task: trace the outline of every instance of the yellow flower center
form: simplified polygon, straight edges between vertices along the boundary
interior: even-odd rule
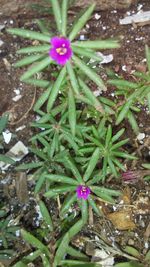
[[[65,55],[67,52],[67,48],[63,47],[59,47],[61,48],[57,48],[56,51],[59,55]]]
[[[85,193],[86,193],[87,190],[86,187],[82,187],[82,192]]]

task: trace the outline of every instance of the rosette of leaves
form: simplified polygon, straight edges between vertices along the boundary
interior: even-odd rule
[[[7,211],[3,208],[1,208],[0,211],[0,247],[3,248],[1,252],[0,253],[0,259],[7,258],[11,257],[12,251],[13,250],[9,249],[10,243],[11,242],[17,238],[16,235],[16,231],[20,229],[21,228],[17,226],[12,224],[11,220],[7,214]]]
[[[120,124],[125,118],[128,119],[129,122],[132,128],[136,134],[140,131],[139,130],[138,124],[136,120],[136,116],[133,114],[136,112],[140,112],[141,109],[137,106],[140,104],[141,105],[145,105],[145,101],[146,102],[150,112],[150,49],[146,44],[145,49],[145,51],[147,63],[147,72],[145,73],[139,72],[135,72],[131,75],[135,78],[133,80],[137,82],[132,82],[125,80],[122,78],[115,75],[113,75],[112,79],[108,81],[109,84],[114,85],[117,89],[115,94],[123,96],[124,98],[123,102],[118,109],[116,123],[116,125]]]
[[[111,189],[101,186],[95,185],[97,181],[101,178],[101,174],[96,168],[98,162],[100,157],[101,152],[99,148],[96,148],[89,161],[86,168],[83,173],[81,165],[75,163],[73,159],[69,153],[59,160],[64,165],[65,169],[65,174],[60,173],[54,174],[45,174],[45,180],[50,181],[49,187],[44,195],[46,197],[50,198],[54,198],[58,196],[64,194],[65,198],[61,208],[60,213],[63,217],[67,213],[71,206],[77,201],[81,210],[83,223],[86,223],[88,219],[88,210],[89,204],[93,209],[99,217],[102,214],[96,204],[96,199],[99,198],[106,202],[115,203],[114,197],[117,197],[121,195],[121,192],[116,190]],[[89,192],[86,200],[78,197],[77,191],[80,186],[87,188]],[[67,192],[67,197],[66,195]]]
[[[50,112],[55,102],[61,89],[62,82],[66,79],[68,84],[66,88],[68,100],[69,119],[72,132],[75,136],[76,122],[76,99],[94,106],[98,110],[102,113],[105,113],[102,103],[96,98],[87,85],[84,80],[81,79],[80,73],[86,75],[86,79],[93,81],[100,89],[101,91],[106,90],[106,88],[100,76],[91,68],[87,65],[82,57],[100,61],[100,57],[96,54],[95,50],[118,48],[120,44],[115,40],[107,40],[85,41],[75,41],[75,39],[82,28],[90,18],[95,7],[93,3],[75,23],[71,29],[67,25],[67,14],[68,0],[63,0],[61,7],[58,0],[50,0],[57,27],[58,36],[63,36],[71,41],[71,48],[73,52],[73,56],[61,69],[58,65],[58,73],[57,78],[52,87],[49,94],[47,96],[47,111]],[[37,40],[43,43],[37,46],[26,47],[19,50],[18,54],[31,54],[22,59],[15,64],[16,67],[23,67],[31,64],[36,63],[25,72],[21,77],[21,81],[33,84],[42,87],[46,87],[49,85],[49,81],[33,79],[35,74],[42,71],[47,68],[52,64],[56,64],[49,55],[51,35],[50,31],[44,25],[40,28],[42,32],[38,32],[22,29],[8,29],[9,33],[33,40]]]
[[[114,177],[118,177],[119,172],[118,171],[120,170],[125,171],[125,168],[122,162],[120,162],[120,159],[127,159],[131,160],[136,159],[136,157],[127,153],[128,152],[124,151],[122,147],[127,143],[129,139],[128,138],[123,140],[119,141],[118,140],[123,134],[125,131],[124,127],[120,130],[114,135],[113,136],[112,127],[110,124],[107,128],[105,125],[105,119],[102,119],[98,126],[99,127],[92,126],[90,127],[90,131],[84,134],[84,146],[79,148],[79,152],[82,153],[82,157],[86,159],[87,159],[88,162],[88,157],[91,158],[91,152],[93,156],[95,152],[98,148],[100,152],[98,160],[101,165],[101,170],[102,168],[101,175],[98,179],[104,181],[108,173],[113,175]],[[85,161],[86,164],[86,160]]]
[[[36,122],[32,123],[32,126],[43,130],[36,134],[31,138],[32,144],[30,148],[30,152],[34,154],[34,158],[33,162],[20,164],[16,169],[19,170],[32,170],[32,169],[36,170],[34,176],[37,180],[35,192],[39,192],[45,180],[43,175],[40,174],[44,173],[57,172],[63,174],[64,170],[63,166],[60,162],[61,157],[62,158],[70,151],[75,155],[81,156],[83,154],[79,152],[80,145],[82,147],[84,143],[83,138],[84,134],[88,131],[89,127],[84,123],[77,124],[76,129],[77,133],[75,137],[72,134],[68,122],[67,111],[62,109],[62,104],[52,110],[51,114],[45,114],[42,112],[43,116]],[[59,115],[59,120],[57,119]]]
[[[46,267],[69,266],[80,266],[78,265],[85,267],[101,267],[101,265],[96,263],[91,263],[89,258],[83,253],[77,250],[70,245],[70,242],[75,235],[80,232],[83,226],[83,222],[80,218],[66,233],[63,233],[63,234],[55,244],[55,246],[51,247],[45,239],[41,240],[34,235],[24,230],[21,230],[21,233],[24,240],[29,244],[31,249],[32,249],[28,255],[22,257],[17,263],[12,266],[15,267],[27,267],[29,263],[34,263],[34,261],[41,259],[41,266]],[[43,210],[42,211],[42,216],[45,221],[49,226],[49,222],[47,222],[47,216],[49,216],[49,214],[45,213],[45,205]],[[44,203],[42,201],[42,208],[43,209],[43,205]],[[40,204],[40,209],[41,207],[41,202]],[[68,257],[69,255],[69,259],[67,259]]]

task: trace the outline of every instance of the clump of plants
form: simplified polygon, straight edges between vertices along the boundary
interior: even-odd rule
[[[46,236],[37,237],[21,229],[23,239],[31,245],[32,249],[30,253],[17,262],[14,266],[19,267],[24,267],[38,259],[40,260],[42,266],[48,267],[65,266],[89,266],[94,267],[102,265],[95,263],[91,263],[89,258],[85,254],[74,249],[70,244],[72,239],[84,226],[88,222],[89,206],[99,216],[104,216],[97,205],[97,199],[110,203],[115,203],[115,198],[121,196],[121,191],[105,185],[108,177],[119,178],[121,171],[126,171],[123,159],[134,160],[136,156],[127,152],[124,146],[129,140],[122,137],[126,129],[114,130],[114,124],[119,125],[124,118],[128,119],[134,131],[138,133],[138,126],[134,114],[137,110],[136,103],[146,101],[150,107],[149,81],[150,65],[150,50],[146,46],[146,54],[148,65],[148,74],[134,73],[137,78],[137,83],[128,82],[113,74],[108,82],[116,86],[116,93],[123,96],[123,104],[117,106],[117,99],[113,101],[102,95],[108,89],[100,76],[90,65],[90,59],[100,62],[100,58],[96,51],[103,49],[115,49],[120,47],[118,40],[108,40],[80,41],[78,37],[80,30],[84,27],[94,11],[95,5],[91,5],[71,27],[67,22],[67,12],[69,0],[49,0],[51,5],[56,24],[56,30],[53,34],[43,21],[38,22],[40,32],[26,29],[8,29],[9,33],[29,39],[36,40],[38,44],[22,48],[16,53],[26,56],[14,64],[15,67],[24,67],[29,66],[19,80],[43,89],[43,93],[35,104],[34,111],[41,117],[38,121],[31,124],[38,131],[31,139],[31,151],[35,156],[35,161],[18,166],[16,170],[35,170],[34,176],[35,182],[35,196],[38,200],[45,227],[40,229],[42,233],[46,232]],[[48,208],[45,203],[46,198],[61,201],[61,206],[59,211],[60,221],[64,221],[74,205],[78,206],[78,212],[72,220],[67,231],[62,232],[58,239],[57,238],[52,252],[50,248],[50,238],[56,230]],[[92,90],[93,83],[100,93],[97,97]]]

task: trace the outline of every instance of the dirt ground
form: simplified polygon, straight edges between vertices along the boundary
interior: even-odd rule
[[[31,110],[42,89],[38,89],[20,82],[19,78],[23,72],[23,69],[15,69],[12,64],[19,59],[15,51],[30,42],[17,37],[13,37],[6,33],[6,28],[15,27],[35,28],[35,21],[27,17],[0,19],[0,25],[4,26],[1,30],[0,35],[0,39],[3,43],[0,47],[0,102],[0,116],[7,112],[11,114],[8,128],[13,135],[11,142],[5,145],[3,153],[8,151],[16,142],[20,140],[27,146],[29,146],[29,140],[33,133],[33,129],[30,127],[30,123],[36,119],[36,114]],[[118,212],[123,211],[122,206],[113,206],[103,203],[99,203],[106,217],[102,218],[95,218],[92,226],[85,227],[81,236],[78,236],[72,241],[75,246],[83,247],[83,250],[90,256],[90,251],[87,246],[88,241],[95,236],[100,236],[107,241],[110,246],[114,244],[121,248],[126,245],[131,245],[138,249],[143,257],[148,249],[148,244],[150,233],[149,221],[150,215],[148,194],[150,190],[149,186],[147,182],[137,180],[134,184],[123,184],[122,181],[116,182],[116,187],[122,189],[124,193],[122,197],[126,198],[128,208],[124,211],[130,216],[129,224],[124,230],[120,230],[110,215],[117,209]],[[150,0],[143,0],[137,5],[133,6],[128,10],[118,10],[95,12],[93,16],[84,29],[80,34],[79,39],[82,35],[86,39],[98,39],[117,38],[121,39],[121,48],[114,50],[104,51],[103,54],[113,54],[113,61],[108,64],[103,64],[104,72],[106,67],[111,68],[116,72],[126,78],[132,78],[133,71],[136,70],[146,72],[146,66],[144,48],[145,44],[150,45],[150,22],[144,25],[137,24],[125,25],[120,25],[118,20],[125,16],[133,14],[140,10],[146,11],[150,10]],[[20,204],[16,192],[15,180],[16,173],[10,169],[7,173],[0,174],[0,180],[1,184],[0,191],[1,202],[5,203],[13,220],[19,216],[19,224],[29,230],[35,230],[38,226],[36,222],[37,215],[36,208],[36,203],[31,192],[35,184],[31,181],[28,182],[29,194],[28,203]],[[140,169],[140,163],[150,163],[150,117],[148,112],[145,107],[141,107],[141,111],[138,115],[137,119],[140,129],[140,133],[144,133],[145,137],[142,142],[138,141],[129,124],[125,121],[125,125],[126,130],[125,134],[130,140],[126,147],[129,153],[136,151],[139,156],[139,161],[134,162],[131,168],[136,171]],[[113,98],[112,89],[106,91],[109,98]],[[16,243],[16,248],[19,252],[25,250]],[[11,266],[10,263],[3,262],[4,266]],[[54,203],[50,210],[56,208]],[[109,183],[114,183],[110,180]],[[74,16],[75,12],[71,15]],[[16,102],[17,96],[19,96]]]

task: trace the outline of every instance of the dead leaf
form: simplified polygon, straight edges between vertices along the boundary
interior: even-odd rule
[[[28,202],[29,198],[28,193],[27,180],[26,173],[22,172],[19,172],[16,178],[16,193],[19,200],[22,204],[24,204]]]
[[[132,220],[132,215],[131,210],[127,209],[125,210],[119,211],[108,214],[107,217],[112,223],[116,229],[117,228],[119,230],[133,230],[136,226],[134,222]]]
[[[129,205],[131,204],[131,191],[129,187],[128,186],[126,187],[125,188],[123,191],[122,199],[124,204]]]

